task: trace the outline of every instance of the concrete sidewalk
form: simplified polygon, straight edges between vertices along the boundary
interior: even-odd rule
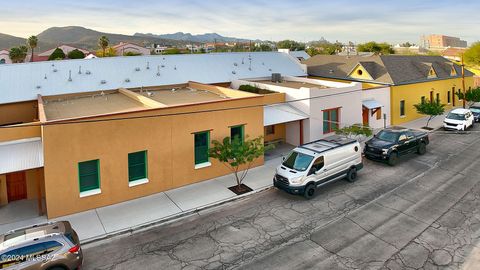
[[[427,117],[423,117],[407,123],[399,125],[408,128],[427,131],[427,130],[422,129],[422,127],[425,127],[428,119],[428,115]],[[443,121],[445,117],[448,113],[448,110],[444,115],[440,115],[435,117],[430,121],[429,126],[429,127],[434,129],[432,131],[436,130],[439,128],[443,127]]]
[[[139,229],[194,213],[202,209],[240,198],[271,187],[275,168],[281,163],[281,154],[276,150],[276,155],[265,161],[264,165],[250,170],[243,183],[252,188],[252,192],[239,196],[227,188],[236,184],[232,175],[228,175],[152,195],[108,206],[50,220],[45,217],[36,217],[5,224],[0,224],[0,234],[13,229],[56,220],[68,220],[79,235],[80,240],[84,243],[114,235]],[[283,147],[286,152],[294,147]]]

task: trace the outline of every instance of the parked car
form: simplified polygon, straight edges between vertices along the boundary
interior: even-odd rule
[[[17,269],[40,270],[63,270],[78,269],[81,267],[83,260],[82,252],[77,234],[72,228],[68,221],[58,221],[60,222],[48,223],[10,231],[0,236],[0,269],[17,270]]]
[[[472,113],[474,117],[475,122],[480,122],[480,105],[474,105],[469,108]]]
[[[379,132],[371,139],[365,143],[364,153],[367,158],[377,160],[386,161],[390,166],[394,166],[397,162],[399,157],[415,152],[421,155],[426,154],[426,147],[429,143],[429,138],[427,132],[413,130],[401,127],[392,127],[384,129]]]
[[[472,113],[469,109],[458,108],[449,112],[447,116],[445,117],[443,126],[445,130],[459,130],[464,131],[473,126],[474,124],[474,117]]]
[[[275,175],[273,179],[274,186],[289,193],[293,194],[302,195],[308,199],[313,197],[317,188],[337,180],[344,178],[353,183],[357,178],[357,172],[363,168],[360,144],[355,140],[337,136],[333,136],[328,138],[305,144],[294,149],[284,160],[282,164],[277,167]]]

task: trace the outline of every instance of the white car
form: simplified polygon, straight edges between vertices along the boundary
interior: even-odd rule
[[[468,128],[473,126],[474,124],[474,117],[472,112],[468,109],[457,108],[449,112],[447,116],[445,117],[443,125],[444,129],[449,130],[453,130],[464,131]]]

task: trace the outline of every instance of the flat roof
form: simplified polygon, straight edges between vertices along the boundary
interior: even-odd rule
[[[92,92],[83,93],[72,95],[65,95],[45,97],[41,97],[43,110],[45,113],[45,121],[52,121],[104,115],[137,111],[149,109],[166,108],[174,106],[191,105],[249,97],[255,97],[260,95],[241,92],[226,88],[190,82],[187,84],[175,85],[151,87],[139,89],[128,89],[122,88],[115,90]]]
[[[169,106],[175,105],[186,104],[200,103],[205,102],[222,100],[226,99],[230,99],[229,97],[220,95],[206,90],[201,90],[190,87],[176,87],[178,88],[163,89],[153,90],[149,90],[147,94],[146,92],[142,93],[149,98],[156,101]]]
[[[44,109],[47,120],[54,120],[65,119],[114,113],[140,110],[149,108],[146,106],[118,92],[108,93],[101,94],[103,93],[90,93],[86,95],[74,97],[66,97],[55,99],[46,98],[44,101]]]
[[[283,80],[280,82],[273,82],[270,80],[260,80],[258,81],[253,81],[256,83],[260,83],[270,85],[279,86],[297,89],[304,88],[315,88],[322,89],[329,88],[325,86],[320,84],[315,84],[307,82],[295,81]]]

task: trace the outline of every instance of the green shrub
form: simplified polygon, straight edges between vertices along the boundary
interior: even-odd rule
[[[122,55],[125,56],[138,56],[142,54],[140,53],[130,52],[126,52]]]
[[[53,53],[49,56],[48,60],[56,60],[61,59],[59,60],[65,59],[66,56],[62,49],[58,48],[56,48]]]
[[[246,85],[241,85],[239,88],[239,90],[251,93],[260,94],[269,94],[274,93],[276,92],[272,91],[255,87],[256,86]]]
[[[68,53],[68,58],[71,59],[81,59],[85,58],[85,54],[81,51],[77,49],[73,50]]]

